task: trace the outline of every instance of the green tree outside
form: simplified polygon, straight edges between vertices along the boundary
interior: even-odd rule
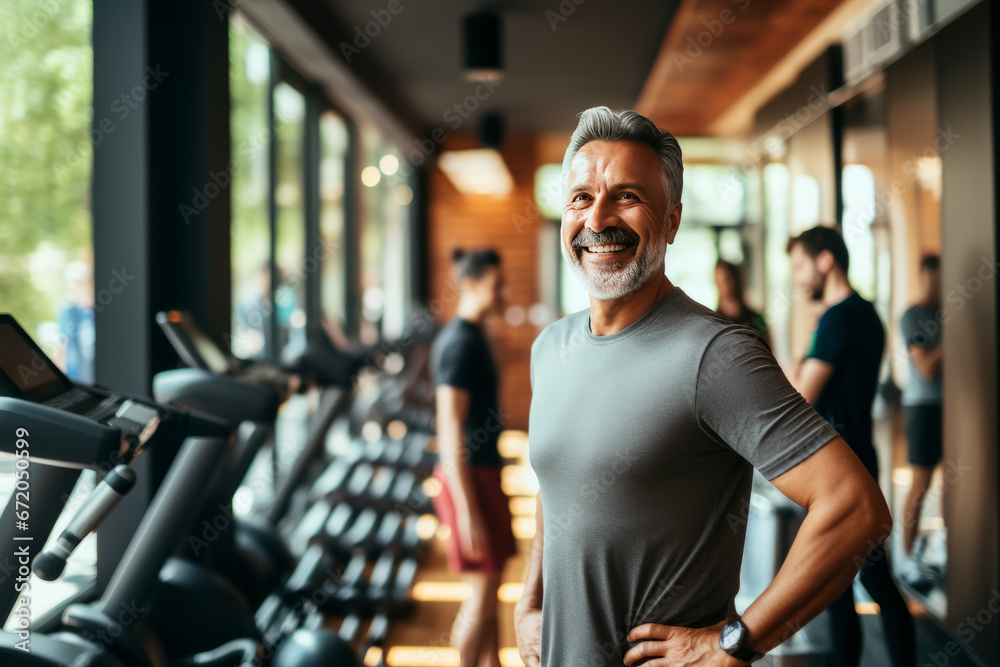
[[[89,133],[93,106],[92,2],[88,0],[53,0],[47,3],[28,0],[0,0],[0,198],[0,311],[10,312],[38,339],[40,324],[54,321],[64,298],[63,270],[69,261],[80,260],[92,264],[92,225],[90,195],[93,149]]]

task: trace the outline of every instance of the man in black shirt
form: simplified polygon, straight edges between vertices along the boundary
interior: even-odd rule
[[[431,361],[436,385],[456,387],[467,391],[469,395],[468,413],[463,424],[463,434],[465,438],[465,450],[463,454],[470,465],[500,466],[502,462],[497,446],[501,416],[498,405],[498,372],[487,338],[481,326],[460,316],[453,319],[441,329],[434,343]]]
[[[871,412],[885,340],[884,330],[874,306],[855,292],[848,281],[849,254],[843,239],[835,229],[820,226],[806,231],[788,242],[793,282],[805,289],[811,299],[826,307],[814,333],[811,346],[804,359],[792,367],[789,378],[793,385],[835,428],[856,453],[874,478],[878,481],[878,461],[872,438]],[[915,641],[912,617],[892,578],[883,545],[878,546],[869,556],[859,573],[861,581],[880,609],[891,660],[895,667],[913,667],[915,663]],[[834,665],[852,667],[858,664],[861,645],[860,624],[856,613],[852,588],[848,589],[830,608]]]

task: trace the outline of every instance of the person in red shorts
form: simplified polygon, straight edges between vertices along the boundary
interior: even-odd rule
[[[449,564],[471,586],[472,592],[462,605],[452,627],[451,644],[461,652],[461,667],[499,667],[497,615],[497,593],[505,560],[516,552],[508,501],[500,486],[501,457],[496,444],[505,419],[498,405],[499,373],[483,328],[486,318],[502,309],[501,292],[503,285],[499,255],[493,250],[454,251],[460,294],[456,317],[443,327],[432,346],[431,361],[436,391],[436,429],[440,461],[433,472],[443,488],[434,501],[439,520],[450,527]]]

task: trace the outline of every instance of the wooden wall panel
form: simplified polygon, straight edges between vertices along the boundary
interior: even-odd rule
[[[430,273],[430,304],[439,322],[445,322],[454,316],[456,307],[454,273],[450,255],[456,247],[469,248],[494,247],[502,257],[508,306],[521,306],[526,310],[538,300],[537,267],[537,230],[540,219],[534,206],[534,174],[539,165],[535,138],[531,135],[510,135],[505,141],[502,153],[516,186],[510,195],[501,199],[485,196],[467,196],[458,192],[438,167],[431,167],[428,188],[428,237]],[[495,318],[488,327],[501,373],[500,408],[506,419],[503,428],[527,429],[530,403],[530,347],[539,330],[529,322],[513,327],[501,318]],[[471,136],[454,136],[443,145],[442,150],[478,147]]]

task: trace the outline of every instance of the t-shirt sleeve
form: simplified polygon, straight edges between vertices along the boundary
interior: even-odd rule
[[[547,331],[543,329],[532,343],[530,350],[529,363],[529,380],[531,389],[533,394],[534,388],[534,378],[536,363],[537,353],[543,343],[541,342]]]
[[[836,312],[827,311],[820,319],[814,337],[812,345],[806,358],[814,358],[828,363],[834,366],[838,365],[847,347],[848,341],[848,332],[843,318]]]
[[[750,330],[743,328],[729,328],[716,335],[706,348],[699,370],[696,386],[695,408],[700,425],[708,433],[751,463],[766,479],[771,480],[797,465],[838,435],[835,429],[793,388],[763,341]]]
[[[534,381],[535,355],[535,346],[537,342],[537,338],[536,341],[532,344],[529,359],[529,382],[532,393],[533,393]]]
[[[459,336],[455,336],[446,341],[441,341],[441,346],[433,369],[435,386],[447,385],[471,391],[475,385],[474,373],[476,372],[477,366],[473,344],[469,339]]]

